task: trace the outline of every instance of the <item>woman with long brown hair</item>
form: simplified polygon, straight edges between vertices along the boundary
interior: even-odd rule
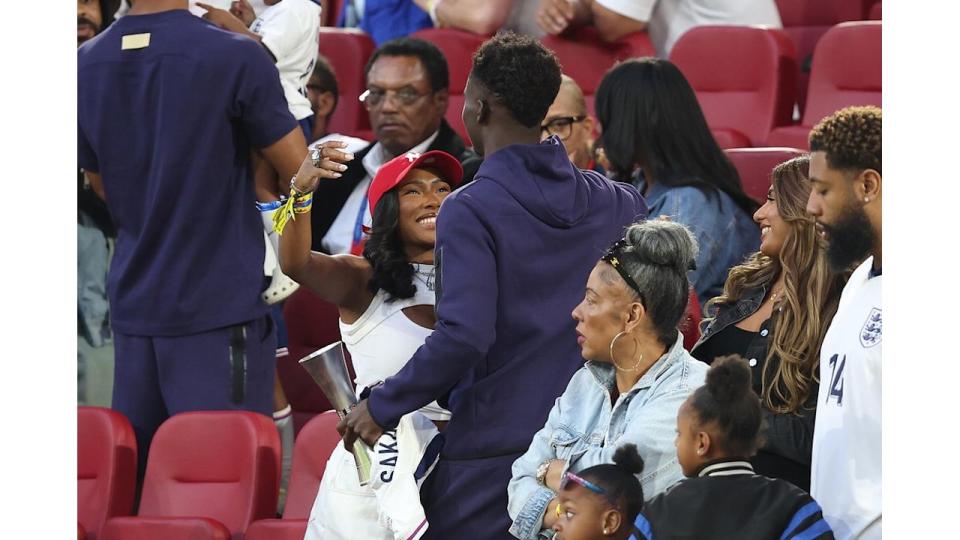
[[[730,271],[721,295],[710,300],[705,307],[704,332],[690,354],[708,364],[718,357],[736,353],[746,358],[753,373],[754,390],[761,397],[763,414],[766,425],[765,442],[753,460],[757,473],[785,479],[809,492],[812,443],[818,385],[817,374],[820,348],[824,335],[837,308],[844,277],[830,271],[813,218],[804,210],[811,188],[808,177],[809,157],[801,156],[778,165],[772,172],[772,184],[765,203],[753,216],[761,229],[761,249]]]

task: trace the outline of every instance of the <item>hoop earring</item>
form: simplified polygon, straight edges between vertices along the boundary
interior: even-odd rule
[[[636,371],[643,359],[643,355],[641,353],[633,367],[628,369],[619,367],[614,355],[614,346],[616,341],[626,333],[625,331],[621,331],[612,340],[609,347],[609,351],[612,362],[617,370],[628,372]],[[639,344],[635,342],[635,351],[639,348]]]

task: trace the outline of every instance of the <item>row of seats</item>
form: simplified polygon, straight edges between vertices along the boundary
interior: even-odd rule
[[[820,119],[847,105],[881,104],[881,23],[863,21],[837,24],[825,33],[816,46],[803,114],[798,125],[792,125],[793,108],[797,100],[798,54],[786,30],[733,26],[703,26],[687,32],[673,48],[670,59],[681,69],[692,85],[719,145],[723,148],[774,146],[807,148],[806,134]],[[331,120],[330,131],[372,138],[367,112],[355,98],[365,87],[364,67],[375,46],[367,35],[357,30],[322,28],[319,51],[331,60],[344,96]],[[543,44],[555,51],[565,71],[581,84],[591,113],[597,86],[608,68],[623,59],[653,54],[647,34],[636,33],[612,45],[600,41],[592,28],[584,28],[569,37],[547,36]],[[450,102],[445,119],[469,143],[461,118],[464,89],[471,65],[471,56],[485,38],[451,29],[429,29],[413,34],[437,45],[447,59],[450,69]]]
[[[179,414],[167,420],[158,430],[151,445],[138,513],[132,516],[136,478],[137,449],[132,427],[123,415],[113,410],[96,407],[79,407],[78,412],[78,538],[88,540],[218,539],[243,538],[302,538],[314,499],[329,456],[339,440],[336,428],[338,417],[333,411],[318,415],[305,425],[296,440],[283,520],[275,519],[280,472],[280,443],[275,426],[269,417],[244,411],[204,411]]]
[[[809,62],[819,41],[830,28],[843,22],[863,20],[880,20],[881,3],[876,0],[776,0],[783,28],[795,45],[799,64],[797,84],[797,94],[800,113],[804,113],[810,76]]]

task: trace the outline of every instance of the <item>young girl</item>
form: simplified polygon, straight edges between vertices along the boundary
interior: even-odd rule
[[[636,446],[631,443],[618,448],[613,457],[613,464],[601,464],[586,469],[577,475],[568,471],[564,476],[558,496],[556,511],[558,518],[552,528],[556,533],[554,540],[591,540],[602,539],[627,540],[634,529],[632,525],[643,505],[643,491],[637,476],[642,472],[644,464]]]
[[[751,390],[751,369],[740,356],[717,357],[706,377],[706,385],[699,388],[688,398],[678,413],[676,446],[680,464],[687,479],[648,502],[635,524],[650,539],[692,538],[731,539],[833,539],[833,533],[822,516],[820,506],[805,492],[787,481],[757,475],[748,460],[760,445],[761,412],[759,397]]]

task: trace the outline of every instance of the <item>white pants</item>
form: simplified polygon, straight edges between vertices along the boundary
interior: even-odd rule
[[[333,451],[328,461],[310,516],[304,540],[334,540],[375,539],[391,540],[395,537],[389,529],[378,524],[378,506],[376,497],[372,489],[360,486],[353,454],[345,450],[341,441]]]

